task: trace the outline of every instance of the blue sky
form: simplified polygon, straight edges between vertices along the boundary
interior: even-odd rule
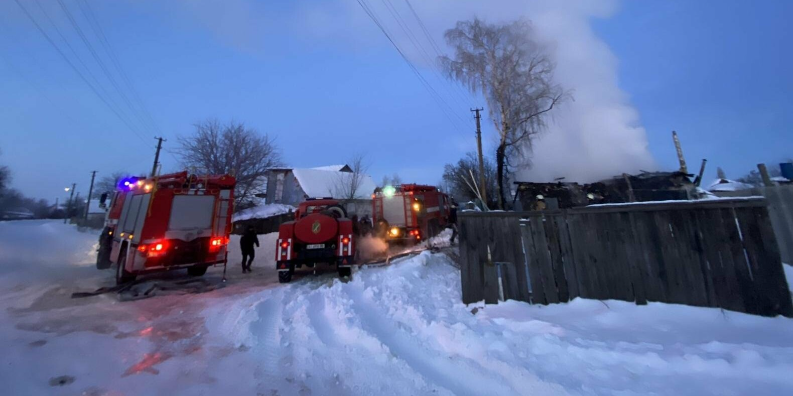
[[[119,170],[143,173],[151,167],[156,135],[165,135],[168,149],[177,146],[177,136],[190,134],[192,123],[208,118],[241,121],[276,138],[287,164],[304,168],[343,162],[357,152],[366,153],[374,179],[398,172],[404,181],[438,183],[444,165],[474,149],[473,124],[467,108],[484,104],[437,78],[392,19],[390,25],[398,43],[455,112],[444,113],[354,0],[337,1],[253,2],[126,1],[104,2],[89,0],[128,76],[158,127],[131,132],[64,62],[12,0],[0,4],[0,158],[13,172],[13,185],[29,195],[54,200],[71,181],[85,194],[92,169],[104,174]],[[791,2],[743,2],[635,1],[611,2],[602,8],[578,5],[571,27],[592,36],[606,56],[594,56],[590,63],[603,59],[606,74],[612,73],[620,107],[630,110],[625,122],[646,136],[651,160],[658,169],[677,167],[669,131],[678,130],[691,168],[697,168],[700,158],[708,158],[711,176],[718,165],[736,177],[752,169],[757,162],[791,157],[790,133],[793,78],[784,68],[793,60],[785,40],[793,36],[783,17],[793,15]],[[521,2],[508,1],[497,11],[483,8],[477,1],[412,2],[438,43],[442,32],[457,20],[478,14],[491,20],[508,19],[516,14],[532,19],[568,12],[567,8],[543,14],[543,5],[525,10]],[[103,76],[56,2],[41,2],[96,77]],[[32,0],[20,0],[54,38],[60,39]],[[581,97],[572,106],[580,107],[599,92],[573,86]],[[179,165],[170,153],[163,154],[164,170],[176,170]],[[486,148],[492,149],[492,128],[485,122]],[[76,0],[64,1],[83,23]],[[556,169],[553,161],[539,160],[537,168]],[[409,17],[402,2],[393,1],[404,19]],[[570,38],[559,38],[559,48],[571,48]],[[386,7],[379,6],[380,17],[391,18]],[[103,79],[103,87],[112,92],[112,85]],[[554,24],[538,20],[540,28]]]

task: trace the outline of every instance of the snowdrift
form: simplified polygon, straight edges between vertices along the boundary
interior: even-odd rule
[[[263,373],[273,373],[256,391],[295,394],[306,390],[318,394],[455,394],[459,395],[568,394],[784,394],[793,390],[793,358],[793,319],[765,318],[711,309],[652,303],[644,307],[620,301],[575,300],[571,303],[540,307],[512,301],[493,306],[461,304],[459,273],[444,255],[424,253],[414,258],[395,262],[391,266],[359,270],[348,283],[326,278],[316,278],[261,293],[259,303],[246,302],[247,308],[234,311],[238,325],[226,328],[236,346],[251,346],[252,359],[263,367]]]

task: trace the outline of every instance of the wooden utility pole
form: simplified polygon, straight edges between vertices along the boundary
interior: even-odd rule
[[[479,183],[480,197],[482,201],[483,206],[487,207],[487,196],[485,180],[484,164],[481,135],[481,118],[480,111],[484,110],[480,108],[472,109],[470,110],[475,113],[476,125],[476,134],[478,155],[479,167]]]
[[[92,192],[97,171],[92,171],[92,176],[90,185],[88,195],[85,211],[83,217],[84,221],[87,221],[90,207],[90,204],[92,196]]]
[[[160,137],[155,137],[158,141],[153,167],[151,173],[151,177],[155,177],[158,165],[159,157],[162,146],[163,141],[167,141],[164,138]]]
[[[67,207],[64,219],[64,224],[67,224],[69,217],[72,205],[73,200],[74,192],[76,188],[76,183],[73,183],[70,191],[71,191],[69,200],[67,203]]]
[[[683,154],[681,144],[677,135],[676,131],[672,131],[673,140],[674,142],[678,158],[680,165],[680,172],[688,174],[687,166]]]
[[[703,159],[702,161],[700,170],[698,176],[695,181],[695,184],[698,188],[701,184],[704,173],[707,161],[707,159]]]
[[[757,167],[761,176],[764,186],[769,187],[774,186],[774,185],[767,170],[766,165],[763,163],[759,163],[761,164],[757,164]]]

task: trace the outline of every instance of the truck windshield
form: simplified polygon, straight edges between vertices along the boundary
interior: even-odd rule
[[[184,230],[207,229],[211,228],[215,197],[210,195],[178,195],[174,197],[168,229],[172,231]]]

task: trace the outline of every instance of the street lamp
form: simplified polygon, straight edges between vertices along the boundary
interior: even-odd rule
[[[68,192],[71,190],[69,189],[71,188],[68,187],[64,188],[65,193],[66,192]]]

